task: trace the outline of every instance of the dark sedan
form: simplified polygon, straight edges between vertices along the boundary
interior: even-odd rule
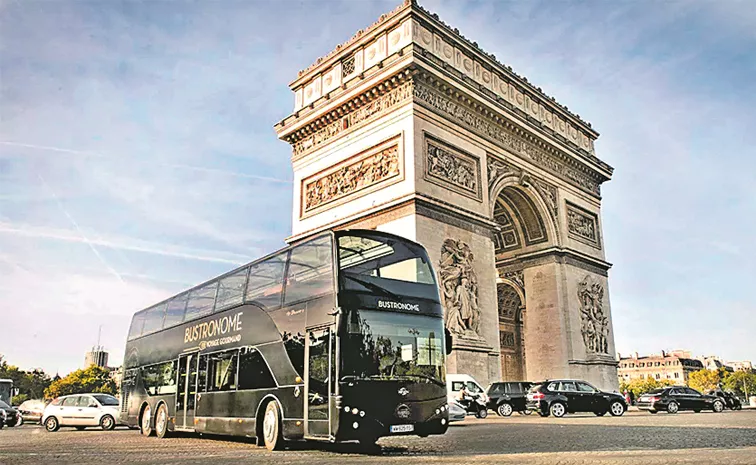
[[[5,412],[4,425],[2,426],[7,426],[11,427],[14,426],[21,421],[21,417],[17,410],[6,403],[0,399],[0,409]]]
[[[627,403],[623,396],[618,393],[613,393],[601,391],[585,381],[579,380],[549,380],[536,384],[531,388],[527,396],[527,408],[538,413],[542,416],[548,416],[563,417],[566,413],[591,412],[599,416],[609,413],[613,416],[622,416],[627,409]]]
[[[488,408],[494,411],[501,416],[509,416],[515,411],[525,414],[531,413],[526,407],[526,395],[532,384],[529,382],[497,382],[490,385],[486,392],[488,399]]]
[[[673,386],[654,390],[639,397],[636,406],[641,410],[645,410],[653,414],[659,411],[665,411],[672,414],[676,413],[681,410],[691,410],[695,412],[699,412],[703,410],[711,410],[715,412],[720,412],[724,409],[725,405],[722,399],[715,396],[707,395],[702,394],[694,389],[682,386]]]

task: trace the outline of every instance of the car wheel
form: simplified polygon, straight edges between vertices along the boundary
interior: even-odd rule
[[[264,415],[262,428],[264,445],[267,449],[272,451],[281,449],[283,444],[283,440],[281,435],[280,418],[281,417],[278,406],[276,402],[270,402],[267,406]]]
[[[480,419],[484,419],[487,417],[488,413],[487,409],[481,409],[476,413],[476,417]]]
[[[46,431],[51,432],[55,432],[56,430],[57,432],[60,427],[60,425],[56,417],[48,417],[45,421],[45,427]]]
[[[100,422],[100,426],[103,430],[108,431],[113,430],[115,427],[115,422],[114,418],[110,415],[105,415],[101,418]]]
[[[155,431],[158,438],[165,438],[168,433],[168,417],[167,408],[165,404],[161,404],[158,408],[156,415],[155,424]]]
[[[603,416],[608,412],[606,411],[598,411],[594,412],[596,416],[600,416],[599,417]]]
[[[566,408],[564,404],[560,402],[555,402],[553,403],[552,403],[549,409],[550,414],[557,418],[560,418],[564,416],[566,412]]]
[[[675,414],[679,411],[679,407],[677,403],[673,401],[669,403],[667,407],[667,412],[671,414]]]
[[[531,415],[532,413],[532,411],[528,409],[525,410],[518,413],[526,415]]]
[[[622,403],[618,401],[615,401],[611,403],[609,410],[612,416],[621,416],[623,415],[625,411],[625,407]]]
[[[142,435],[148,436],[152,435],[153,430],[151,426],[151,417],[152,415],[150,406],[147,404],[143,410],[142,415],[140,421],[140,431]]]
[[[510,404],[505,402],[505,403],[500,404],[497,408],[497,413],[501,416],[506,417],[510,416],[513,412],[513,408]]]
[[[714,401],[712,408],[714,412],[719,413],[723,411],[724,410],[724,406],[722,402],[717,400],[718,401]]]

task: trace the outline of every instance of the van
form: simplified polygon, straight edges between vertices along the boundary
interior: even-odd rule
[[[467,374],[446,374],[447,392],[448,402],[457,401],[460,391],[464,385],[470,394],[482,396],[484,401],[488,404],[488,398],[485,391],[477,381],[471,376]]]

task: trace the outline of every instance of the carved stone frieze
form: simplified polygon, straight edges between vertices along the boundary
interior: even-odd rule
[[[558,199],[557,188],[546,182],[539,179],[533,179],[532,183],[544,201],[550,213],[555,220],[558,216]]]
[[[608,342],[609,338],[609,319],[604,310],[603,300],[604,294],[604,287],[599,281],[587,274],[584,279],[578,284],[578,297],[580,305],[581,327],[581,332],[587,352],[593,354],[609,354]]]
[[[480,163],[478,158],[446,143],[440,141],[425,134],[425,179],[480,201],[482,197],[480,178]]]
[[[510,348],[515,348],[515,336],[513,332],[507,331],[500,331],[500,343],[501,347]]]
[[[416,100],[447,116],[481,136],[489,139],[509,151],[533,162],[537,165],[557,176],[596,196],[600,195],[600,184],[588,175],[560,160],[535,144],[516,134],[504,128],[504,126],[493,121],[478,110],[474,110],[463,104],[433,90],[427,85],[416,83],[414,87],[414,95]]]
[[[487,154],[487,166],[489,190],[502,178],[509,175],[515,174],[519,175],[521,171],[520,169],[509,164],[501,160],[496,158],[492,154]],[[493,198],[491,194],[489,198]]]
[[[449,331],[460,336],[476,339],[480,338],[480,310],[478,302],[478,281],[473,265],[474,257],[472,251],[468,245],[461,241],[449,238],[445,240],[442,246],[439,272],[442,302],[445,310],[445,322]]]
[[[375,119],[390,110],[410,100],[413,94],[412,90],[413,86],[412,81],[407,81],[383,94],[353,111],[347,113],[293,143],[293,156],[296,158],[312,151],[334,138],[352,130],[356,126]]]
[[[598,230],[598,217],[594,214],[577,206],[567,202],[567,218],[568,234],[573,238],[597,248],[601,248],[599,231]]]
[[[302,216],[312,213],[316,210],[320,210],[329,204],[346,198],[363,191],[368,191],[382,183],[393,178],[398,178],[402,173],[398,138],[394,138],[354,157],[346,160],[331,168],[324,173],[318,174],[302,181]]]

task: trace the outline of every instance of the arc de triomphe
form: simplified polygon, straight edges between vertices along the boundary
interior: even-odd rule
[[[538,380],[561,377],[587,379],[602,388],[615,389],[618,382],[608,288],[600,215],[600,185],[611,178],[613,169],[594,155],[594,141],[599,134],[584,121],[416,3],[409,0],[297,75],[290,85],[295,97],[294,112],[275,126],[279,138],[291,144],[295,186],[292,242],[327,228],[372,228],[395,233],[423,243],[435,263],[446,314],[446,324],[455,336],[447,366],[449,372],[469,373],[483,384],[498,380]]]

